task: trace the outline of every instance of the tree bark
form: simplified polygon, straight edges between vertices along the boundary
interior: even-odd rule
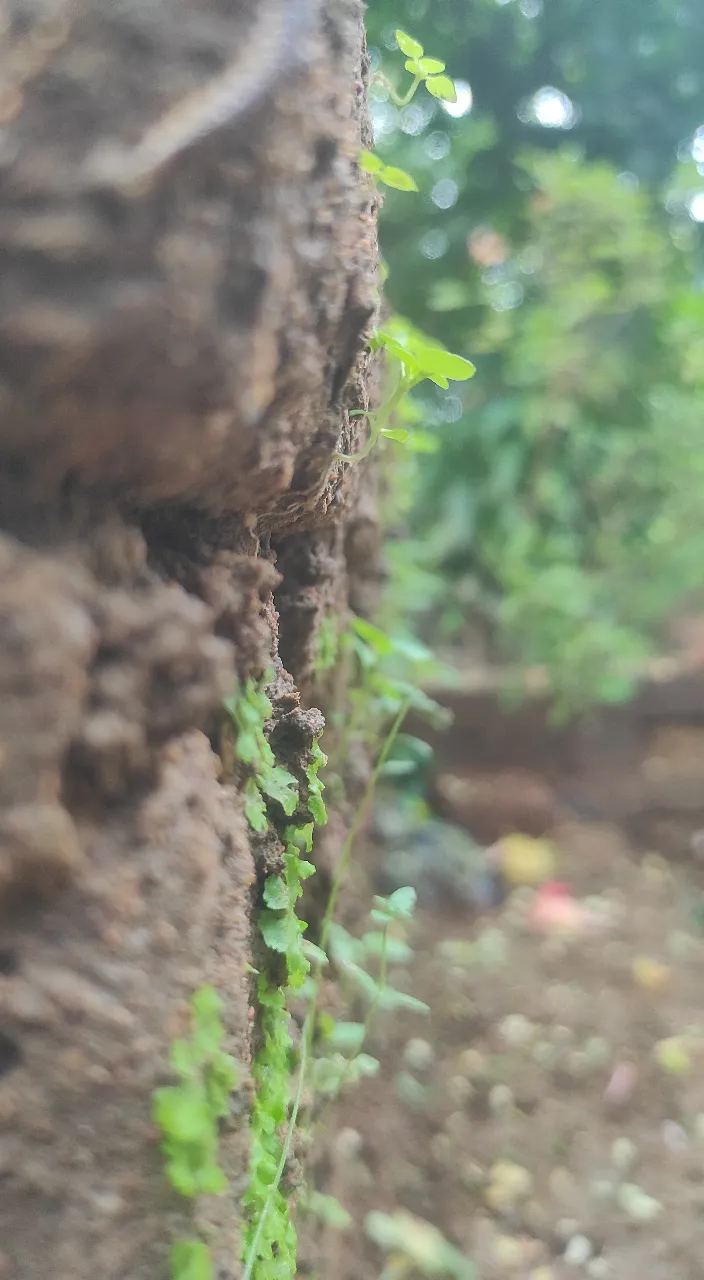
[[[169,1191],[151,1115],[151,1093],[168,1079],[168,1044],[186,1028],[189,996],[207,981],[225,998],[226,1048],[248,1069],[252,1028],[247,964],[258,871],[238,787],[218,758],[222,700],[236,684],[273,666],[290,692],[280,660],[312,701],[316,638],[326,612],[345,613],[350,590],[375,577],[374,555],[359,565],[359,539],[374,550],[374,515],[364,471],[334,459],[356,448],[359,419],[348,412],[368,407],[369,360],[364,334],[375,307],[376,209],[355,157],[370,141],[365,102],[366,63],[360,0],[139,0],[9,0],[0,16],[0,419],[0,1278],[13,1280],[155,1280],[165,1276],[172,1240],[198,1231],[210,1240],[219,1280],[239,1275],[239,1203],[247,1171],[247,1085],[236,1095],[220,1151],[229,1186],[225,1197],[191,1205]]]

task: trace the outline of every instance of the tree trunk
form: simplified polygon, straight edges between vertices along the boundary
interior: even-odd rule
[[[334,459],[356,447],[359,420],[348,411],[366,407],[369,369],[363,334],[375,307],[375,212],[369,186],[355,166],[360,145],[369,145],[360,0],[138,0],[11,0],[0,8],[0,574],[0,1277],[4,1280],[150,1280],[165,1277],[172,1240],[196,1232],[209,1238],[219,1280],[239,1275],[238,1205],[247,1170],[247,1088],[241,1087],[220,1148],[228,1193],[194,1206],[169,1190],[151,1114],[153,1090],[168,1079],[169,1042],[186,1028],[189,996],[207,981],[225,998],[226,1048],[247,1068],[252,1030],[247,962],[258,875],[239,788],[218,757],[222,701],[236,683],[274,667],[292,699],[278,654],[309,701],[313,697],[316,638],[325,612],[342,613],[373,570],[374,517],[361,468]]]

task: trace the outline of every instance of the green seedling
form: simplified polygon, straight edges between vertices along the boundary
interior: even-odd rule
[[[425,56],[423,46],[416,40],[401,29],[397,29],[395,33],[398,48],[406,57],[405,68],[412,77],[412,82],[404,94],[399,94],[386,76],[380,72],[375,72],[375,79],[385,87],[393,104],[401,108],[409,104],[419,87],[423,85],[434,98],[452,103],[458,101],[455,86],[451,78],[445,74],[445,65],[442,61]]]
[[[203,1194],[221,1194],[227,1189],[227,1182],[217,1160],[220,1121],[228,1114],[230,1096],[238,1081],[238,1069],[234,1059],[223,1050],[224,1030],[220,1019],[223,1003],[212,987],[204,986],[191,998],[191,1038],[175,1040],[171,1046],[170,1065],[180,1083],[156,1090],[153,1101],[154,1118],[162,1136],[162,1148],[166,1161],[166,1175],[174,1190],[184,1197],[193,1198]],[[212,1272],[209,1250],[205,1244],[197,1240],[177,1241],[170,1254],[171,1280],[210,1280]]]
[[[366,457],[382,437],[405,444],[412,436],[406,428],[395,428],[391,424],[395,415],[405,398],[423,381],[429,380],[444,389],[448,389],[450,381],[466,381],[475,374],[475,367],[469,360],[448,351],[406,322],[397,317],[374,335],[371,344],[373,350],[384,350],[390,365],[396,369],[396,386],[377,411],[366,414],[371,428],[367,443],[358,453],[350,455],[338,453],[337,457],[345,461],[358,461]]]

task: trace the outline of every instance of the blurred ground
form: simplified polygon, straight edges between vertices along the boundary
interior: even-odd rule
[[[537,874],[562,883],[563,890],[518,886],[497,907],[472,909],[450,894],[419,911],[412,939],[414,958],[393,982],[431,1005],[429,1018],[412,1015],[379,1019],[368,1048],[382,1060],[379,1075],[354,1091],[325,1121],[326,1143],[316,1171],[317,1187],[335,1195],[353,1216],[346,1233],[324,1228],[318,1241],[305,1240],[316,1267],[300,1273],[359,1280],[380,1276],[384,1262],[361,1228],[367,1212],[405,1210],[439,1227],[476,1264],[479,1280],[569,1280],[580,1275],[617,1280],[700,1280],[704,1251],[704,924],[701,857],[704,820],[704,722],[699,723],[694,696],[685,707],[674,682],[653,714],[653,698],[609,720],[621,763],[605,751],[602,731],[579,732],[581,773],[570,750],[550,748],[551,730],[545,728],[519,752],[515,733],[506,737],[510,768],[521,766],[534,795],[553,795],[548,834],[557,859]],[[371,844],[361,854],[347,904],[350,926],[363,927],[379,865],[379,848]],[[443,769],[465,778],[464,795],[476,790],[477,736],[458,733]],[[508,787],[496,731],[491,766],[481,773],[485,792],[493,771],[501,806],[509,810],[520,782]]]

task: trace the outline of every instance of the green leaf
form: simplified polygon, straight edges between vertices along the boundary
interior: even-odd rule
[[[418,65],[420,72],[425,76],[441,74],[445,69],[445,63],[437,59],[428,57],[424,57],[419,60]]]
[[[221,1169],[214,1163],[209,1166],[201,1169],[198,1174],[198,1186],[200,1193],[211,1195],[222,1195],[227,1189],[228,1184],[225,1176]]]
[[[424,1002],[408,994],[387,986],[381,993],[379,1000],[379,1008],[389,1011],[402,1009],[425,1014],[430,1013],[430,1007]]]
[[[327,823],[328,817],[326,807],[318,790],[311,789],[309,793],[307,804],[308,809],[316,825],[322,826]],[[319,785],[322,790],[322,783]]]
[[[405,171],[398,167],[385,165],[380,173],[378,173],[378,179],[387,186],[397,190],[404,191],[417,192],[419,189],[413,177]]]
[[[379,1060],[368,1054],[359,1054],[352,1060],[350,1065],[354,1067],[357,1074],[368,1077],[373,1076],[377,1074],[380,1066]]]
[[[400,778],[409,777],[417,772],[417,765],[414,761],[399,759],[392,759],[386,761],[380,772],[380,776],[387,778]]]
[[[410,432],[405,429],[394,429],[382,428],[380,434],[385,437],[399,442],[404,443],[410,438]]]
[[[452,103],[457,102],[457,96],[455,86],[452,80],[448,77],[444,75],[430,76],[425,81],[425,85],[428,90],[435,98]]]
[[[303,951],[307,960],[322,967],[329,965],[329,960],[324,950],[315,944],[305,938],[302,942]]]
[[[155,1092],[153,1102],[153,1113],[157,1125],[168,1138],[183,1144],[207,1142],[211,1134],[212,1124],[209,1107],[203,1090],[194,1086],[192,1090],[182,1086],[159,1089]]]
[[[329,1036],[329,1044],[334,1049],[347,1054],[358,1054],[364,1041],[366,1029],[364,1024],[356,1022],[343,1022],[336,1022]]]
[[[380,957],[382,953],[386,956],[387,962],[392,965],[399,964],[405,964],[412,959],[413,951],[409,945],[400,939],[390,936],[384,931],[372,931],[365,934],[361,939],[366,953],[371,956]]]
[[[416,905],[417,896],[415,888],[411,886],[403,886],[394,891],[387,900],[389,909],[396,919],[411,919]]]
[[[390,656],[394,651],[394,644],[388,635],[378,627],[363,618],[355,617],[352,624],[355,633],[364,640],[381,656]]]
[[[341,926],[337,924],[332,924],[329,931],[330,952],[336,963],[345,966],[353,964],[363,951],[360,942]]]
[[[290,918],[286,915],[279,915],[264,909],[259,915],[259,928],[265,943],[272,950],[284,954],[291,948],[292,938],[295,943],[295,937],[292,933]]]
[[[298,789],[296,780],[287,770],[280,766],[274,767],[257,776],[258,785],[268,796],[279,803],[287,816],[292,816],[298,804]]]
[[[286,828],[285,835],[285,839],[287,843],[293,846],[295,850],[302,852],[311,853],[313,845],[314,825],[312,822],[295,827],[291,826]]]
[[[211,985],[207,984],[196,990],[190,1000],[191,1009],[198,1019],[215,1019],[222,1013],[225,1007],[223,1000]]]
[[[365,971],[361,966],[353,963],[345,963],[343,967],[344,976],[349,979],[358,987],[372,1004],[377,998],[379,993],[379,986],[372,976]]]
[[[198,1066],[197,1056],[193,1053],[193,1048],[188,1042],[178,1038],[172,1042],[169,1055],[170,1064],[175,1074],[185,1079],[193,1076]]]
[[[244,793],[245,799],[245,815],[250,825],[255,832],[262,833],[266,831],[268,823],[265,804],[254,778],[249,778],[246,784]]]
[[[391,336],[380,330],[377,336],[377,347],[385,350],[387,354],[399,360],[411,375],[419,371],[419,365],[414,353],[408,348]]]
[[[314,1059],[312,1072],[315,1088],[319,1092],[329,1097],[337,1094],[343,1081],[347,1078],[351,1080],[350,1063],[339,1052],[330,1057]]]
[[[407,71],[413,75],[421,79],[422,74],[418,60],[414,59],[407,59],[404,65]]]
[[[422,57],[424,50],[421,44],[401,29],[396,29],[395,34],[397,44],[400,51],[410,58],[418,58]]]
[[[327,1226],[335,1230],[344,1230],[352,1223],[352,1216],[340,1203],[336,1198],[314,1190],[309,1196],[307,1206],[308,1210]]]
[[[170,1272],[172,1280],[213,1280],[213,1270],[210,1252],[206,1244],[201,1241],[193,1240],[183,1240],[175,1242],[171,1249],[169,1257],[170,1265]]]
[[[416,356],[423,372],[430,375],[435,374],[443,378],[451,379],[455,381],[466,381],[475,375],[476,368],[470,361],[447,351],[444,348],[429,346],[416,352]]]
[[[199,1192],[198,1181],[192,1168],[183,1155],[168,1160],[166,1166],[166,1175],[172,1187],[181,1195],[186,1198],[194,1198]]]
[[[264,901],[268,907],[274,910],[286,910],[290,905],[290,896],[288,888],[283,878],[279,875],[269,876],[265,883],[263,894]]]
[[[417,897],[416,890],[411,886],[403,886],[395,891],[387,899],[378,895],[374,897],[374,906],[370,914],[373,919],[381,923],[388,923],[392,921],[408,921],[412,919]]]
[[[384,163],[379,156],[368,150],[363,150],[360,154],[358,162],[360,168],[371,175],[375,175],[381,172],[385,168]]]
[[[245,763],[251,764],[259,759],[259,744],[256,733],[253,729],[240,729],[237,736],[236,751],[238,758]]]

